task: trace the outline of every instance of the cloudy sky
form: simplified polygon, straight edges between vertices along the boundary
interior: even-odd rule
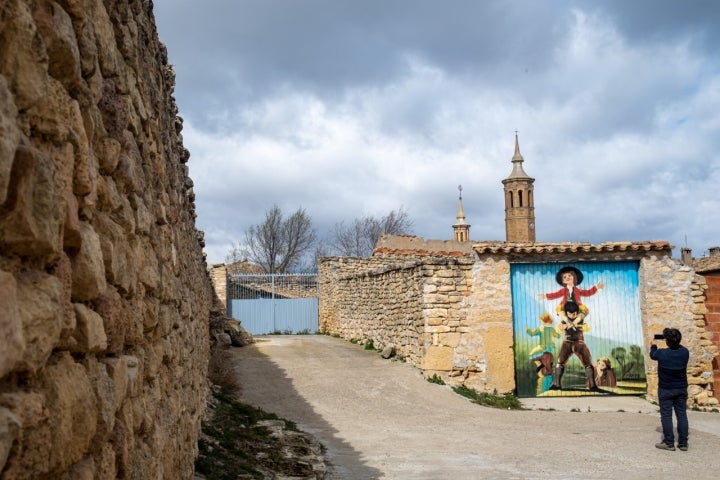
[[[502,180],[510,174],[516,130],[527,174],[535,179],[535,208],[538,242],[670,240],[677,258],[683,245],[690,247],[697,258],[720,243],[720,2],[712,0],[603,0],[447,0],[154,0],[155,20],[177,76],[175,95],[184,124],[183,139],[191,154],[189,168],[195,186],[198,228],[205,232],[208,263],[222,262],[230,249],[276,203],[287,215],[302,207],[311,216],[320,238],[336,223],[404,208],[414,223],[412,234],[431,239],[450,239],[457,209],[458,185],[462,185],[463,203],[473,240],[505,240]]]

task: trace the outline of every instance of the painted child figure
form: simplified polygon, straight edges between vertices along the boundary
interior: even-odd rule
[[[540,336],[539,344],[532,349],[529,354],[530,358],[534,358],[536,354],[543,352],[548,352],[554,355],[556,349],[554,341],[555,338],[559,339],[561,336],[553,326],[553,317],[548,313],[543,313],[540,317],[541,327],[533,329],[526,327],[526,333],[531,336]]]
[[[550,313],[543,313],[540,317],[541,326],[534,329],[526,328],[526,333],[531,336],[536,336],[540,337],[539,344],[532,349],[529,354],[530,359],[535,366],[538,376],[538,382],[537,391],[540,393],[549,390],[552,383],[552,365],[554,361],[556,349],[554,339],[563,337],[558,332],[553,325],[553,319]]]
[[[566,323],[570,329],[575,329],[584,319],[589,314],[589,310],[586,305],[582,302],[583,297],[588,297],[593,295],[605,287],[603,282],[598,282],[598,284],[588,289],[584,289],[577,287],[582,283],[583,275],[581,271],[573,266],[567,266],[560,269],[556,275],[556,281],[563,287],[555,292],[544,293],[540,293],[539,298],[549,300],[562,299],[556,308],[556,311],[562,322]],[[579,308],[578,314],[574,321],[569,323],[564,307],[567,302],[571,302],[577,304]]]

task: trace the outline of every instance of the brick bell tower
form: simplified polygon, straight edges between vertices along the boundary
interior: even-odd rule
[[[515,141],[515,152],[512,160],[513,168],[511,173],[506,179],[502,180],[504,187],[505,201],[506,242],[536,242],[533,187],[534,179],[526,174],[523,168],[524,160],[520,152],[517,131]]]

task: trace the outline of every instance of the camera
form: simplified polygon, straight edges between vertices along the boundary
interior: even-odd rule
[[[655,340],[664,340],[665,338],[663,334],[655,334],[654,337]]]

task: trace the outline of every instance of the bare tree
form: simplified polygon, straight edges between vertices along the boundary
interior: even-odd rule
[[[393,210],[383,217],[368,216],[356,219],[349,226],[342,222],[336,223],[330,234],[329,245],[336,254],[346,256],[366,257],[370,256],[380,236],[385,233],[392,234],[410,234],[412,223],[405,208],[401,207],[397,210]]]
[[[300,264],[304,255],[310,251],[315,243],[316,237],[311,218],[302,207],[285,220],[279,206],[275,205],[265,214],[266,219],[263,223],[251,226],[245,233],[245,246],[235,246],[229,253],[226,260],[238,261],[244,258],[250,262],[261,267],[265,273],[284,273],[290,271],[296,266]]]

